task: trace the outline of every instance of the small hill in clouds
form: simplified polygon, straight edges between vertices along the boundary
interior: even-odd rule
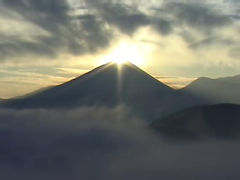
[[[218,80],[221,80],[227,82],[231,82],[236,84],[240,84],[240,75],[235,75],[237,76],[227,77],[218,78]]]
[[[0,104],[6,101],[6,99],[0,99]]]
[[[97,68],[75,79],[61,85],[20,98],[10,100],[2,105],[2,107],[22,109],[31,108],[71,108],[83,106],[101,106],[114,107],[120,104],[124,104],[126,106],[139,116],[150,121],[155,118],[196,104],[202,103],[202,101],[184,92],[178,92],[157,80],[136,66],[130,63],[119,65],[115,63],[108,63]]]
[[[200,78],[193,82],[182,90],[182,91],[191,93],[203,99],[205,99],[211,102],[212,103],[227,103],[240,104],[240,75],[237,75],[239,76],[220,78],[216,79],[204,78]]]
[[[240,137],[240,105],[226,104],[218,104],[220,105],[205,106],[195,107],[179,112],[158,120],[152,123],[151,126],[162,136],[167,139],[178,140],[194,140],[199,139],[197,140],[206,139],[234,139]]]

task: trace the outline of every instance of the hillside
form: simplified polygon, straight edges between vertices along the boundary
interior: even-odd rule
[[[240,88],[240,76],[233,76],[235,77],[230,77],[214,79],[206,78],[200,78],[190,84],[186,87],[181,90],[182,91],[191,93],[203,99],[205,99],[209,101],[214,104],[223,103],[227,103],[240,104],[240,94],[239,96]]]
[[[177,140],[212,139],[234,139],[240,137],[240,105],[228,104],[218,104],[220,105],[204,106],[194,107],[171,115],[153,122],[151,125],[161,136],[167,139]]]

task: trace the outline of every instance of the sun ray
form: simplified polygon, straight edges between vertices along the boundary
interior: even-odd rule
[[[108,55],[102,56],[102,58],[101,62],[104,63],[113,62],[118,64],[122,64],[128,62],[130,62],[138,66],[142,65],[144,61],[144,59],[142,55],[142,53],[137,44],[134,44],[126,42],[122,42],[113,49]]]
[[[113,62],[118,64],[122,64],[128,62],[126,60],[122,59],[113,59]]]

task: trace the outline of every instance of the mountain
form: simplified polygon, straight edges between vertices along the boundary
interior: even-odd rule
[[[240,84],[240,75],[235,75],[237,76],[227,77],[218,78],[218,80],[221,80],[226,82],[230,82],[238,84]]]
[[[200,99],[196,98],[188,93],[176,91],[157,80],[136,66],[130,63],[127,63],[120,65],[113,63],[108,63],[97,68],[75,79],[61,85],[57,86],[19,98],[10,100],[5,103],[3,103],[1,107],[6,108],[15,108],[19,109],[30,108],[70,108],[82,106],[103,106],[112,107],[123,104],[130,108],[132,112],[144,119],[148,119],[150,121],[160,116],[162,116],[190,106],[203,103]]]
[[[206,78],[200,78],[193,82],[189,85],[184,88],[183,91],[192,93],[193,94],[209,101],[215,104],[222,103],[227,103],[240,104],[240,93],[239,95],[240,89],[240,75],[236,76],[223,78],[214,79]]]
[[[240,105],[228,104],[217,104],[219,105],[201,106],[197,107],[193,107],[189,109],[184,110],[153,122],[150,127],[154,128],[164,139],[178,140],[215,139],[232,139],[240,137]]]
[[[0,99],[0,104],[6,101],[6,99]]]

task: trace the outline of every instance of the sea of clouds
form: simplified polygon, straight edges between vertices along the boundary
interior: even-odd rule
[[[33,110],[12,110],[4,109],[0,110],[0,179],[9,180],[23,179],[26,180],[64,180],[68,179],[73,180],[146,180],[176,180],[184,180],[188,179],[201,180],[210,180],[214,179],[223,180],[239,180],[240,176],[239,168],[240,162],[239,154],[240,150],[240,143],[237,141],[216,141],[212,140],[201,142],[170,142],[164,141],[158,136],[139,119],[130,114],[126,107],[120,106],[112,109],[92,107],[91,108],[85,107],[69,110],[58,109],[52,110],[41,109]]]

